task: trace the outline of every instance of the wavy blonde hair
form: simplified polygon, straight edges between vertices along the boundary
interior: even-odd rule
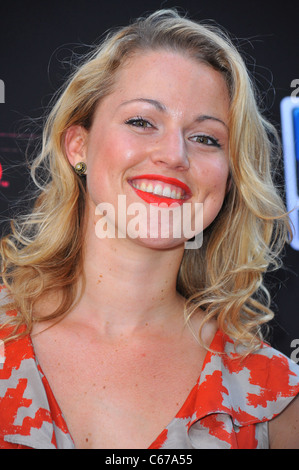
[[[203,246],[197,250],[185,250],[177,281],[177,289],[186,299],[186,318],[190,319],[199,307],[206,312],[205,319],[217,317],[219,326],[223,331],[252,349],[261,341],[261,326],[272,318],[269,295],[263,284],[264,273],[270,268],[279,267],[279,255],[288,237],[289,227],[285,208],[273,181],[271,160],[279,157],[279,144],[275,128],[263,117],[258,109],[255,90],[242,58],[226,33],[214,25],[195,22],[181,16],[174,10],[160,10],[110,34],[78,65],[61,91],[44,127],[41,150],[31,169],[33,179],[39,188],[33,211],[13,221],[11,234],[1,240],[1,276],[13,298],[19,314],[14,320],[17,327],[25,323],[27,332],[31,331],[33,320],[33,305],[45,293],[59,287],[63,293],[61,304],[47,319],[60,318],[71,310],[78,293],[78,278],[83,275],[82,250],[85,191],[84,180],[75,174],[66,157],[64,146],[65,131],[74,124],[90,128],[95,108],[99,101],[113,90],[118,70],[132,54],[148,50],[165,49],[185,54],[218,70],[225,77],[230,97],[230,188],[219,214],[213,223],[205,230]]]

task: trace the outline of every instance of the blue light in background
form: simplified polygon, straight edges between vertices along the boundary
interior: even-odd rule
[[[285,178],[286,198],[287,210],[290,211],[290,216],[294,229],[294,237],[291,245],[294,250],[299,250],[299,98],[291,97],[285,97],[281,102],[281,122],[282,138]]]
[[[294,128],[295,146],[296,161],[299,162],[299,107],[298,109],[297,107],[293,109],[293,114]]]

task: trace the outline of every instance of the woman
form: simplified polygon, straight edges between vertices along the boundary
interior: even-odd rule
[[[1,243],[4,323],[1,334],[5,345],[5,359],[1,373],[1,447],[6,448],[299,448],[298,416],[299,367],[262,341],[262,328],[272,317],[262,276],[269,267],[278,267],[279,254],[288,235],[288,218],[271,178],[270,157],[277,154],[273,142],[274,130],[259,112],[244,63],[229,39],[219,30],[180,17],[175,11],[161,10],[109,36],[74,72],[53,108],[45,126],[42,149],[31,170],[39,190],[33,212],[14,224],[12,234]],[[195,239],[187,242],[185,214],[189,214],[190,227],[200,220]],[[195,243],[202,231],[202,244]]]

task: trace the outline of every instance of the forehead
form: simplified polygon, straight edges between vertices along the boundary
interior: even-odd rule
[[[228,89],[224,78],[221,73],[205,63],[192,57],[187,53],[184,55],[180,52],[164,50],[158,50],[156,51],[150,51],[136,52],[130,59],[126,60],[119,70],[116,79],[118,85],[122,86],[122,81],[131,81],[131,83],[126,83],[127,86],[131,85],[134,89],[135,84],[142,85],[142,83],[147,85],[151,84],[155,87],[171,74],[172,80],[167,84],[170,88],[174,81],[179,78],[185,77],[186,81],[180,84],[182,89],[192,85],[198,86],[200,81],[210,82],[212,86]]]
[[[115,81],[112,93],[103,100],[112,109],[122,103],[140,99],[154,100],[162,104],[173,113],[180,114],[204,112],[216,114],[222,119],[226,119],[229,107],[229,95],[227,86],[223,75],[210,66],[202,62],[178,52],[163,50],[138,52],[128,59],[124,63],[118,70],[115,77]],[[100,104],[100,108],[106,108]]]

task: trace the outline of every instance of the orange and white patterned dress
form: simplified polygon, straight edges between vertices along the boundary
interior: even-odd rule
[[[233,341],[219,329],[210,346],[213,352],[207,352],[200,376],[181,408],[169,424],[149,447],[149,449],[254,449],[269,448],[268,431],[268,421],[278,415],[294,398],[299,392],[299,366],[278,351],[265,344],[261,349],[241,360],[235,351]],[[74,443],[60,408],[42,371],[35,354],[30,336],[28,335],[6,344],[4,350],[4,356],[0,364],[0,449],[32,448],[39,449],[75,449]],[[2,338],[8,331],[0,330]]]

